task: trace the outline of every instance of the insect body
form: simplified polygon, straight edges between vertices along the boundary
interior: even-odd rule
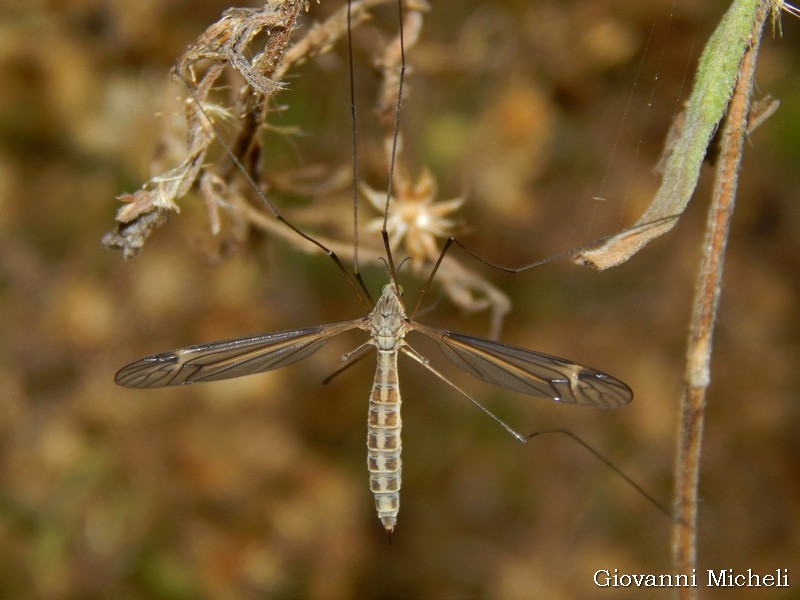
[[[377,366],[372,391],[369,402],[367,446],[368,453],[367,462],[370,475],[370,487],[375,499],[377,514],[387,532],[391,534],[395,526],[399,507],[399,494],[402,478],[401,443],[401,432],[402,422],[400,410],[401,401],[398,372],[398,356],[400,349],[406,345],[404,338],[409,326],[401,300],[394,285],[384,286],[382,294],[370,315],[370,325],[371,343],[377,348]]]
[[[366,343],[344,356],[345,360],[370,345],[377,349],[377,367],[369,404],[367,446],[370,483],[378,515],[389,536],[396,525],[401,484],[401,402],[397,362],[400,351],[409,356],[471,400],[475,401],[444,377],[404,340],[409,331],[418,331],[436,341],[447,358],[461,369],[480,379],[513,391],[567,403],[614,409],[631,401],[633,393],[626,384],[608,374],[556,357],[419,323],[408,317],[396,285],[389,282],[372,310],[365,318],[314,327],[290,330],[202,344],[145,357],[122,368],[114,378],[119,385],[134,388],[148,388],[181,385],[232,378],[272,370],[298,361],[317,351],[334,335],[357,328],[367,331],[371,337]],[[499,422],[520,441],[526,439]]]

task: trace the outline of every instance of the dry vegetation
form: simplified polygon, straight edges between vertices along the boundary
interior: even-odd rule
[[[175,61],[234,151],[289,220],[330,243],[345,261],[350,257],[351,177],[347,64],[339,2],[282,4],[287,12],[262,18],[272,35],[239,29],[247,50],[213,24],[230,5],[215,3],[89,1],[6,11],[0,39],[0,221],[1,327],[0,588],[8,597],[240,598],[244,597],[599,596],[590,576],[599,567],[654,573],[669,571],[669,521],[570,441],[542,438],[524,448],[412,364],[401,364],[406,416],[403,506],[394,545],[388,547],[372,511],[364,464],[364,425],[371,366],[359,365],[324,388],[318,384],[359,341],[345,338],[305,363],[271,374],[192,388],[148,392],[124,391],[113,384],[114,371],[131,358],[189,343],[355,317],[361,309],[330,261],[269,216],[219,148],[181,83],[167,77]],[[398,195],[466,199],[453,224],[480,253],[503,264],[523,264],[599,237],[635,220],[657,188],[654,165],[671,118],[687,91],[692,62],[725,6],[700,7],[666,2],[438,3],[409,23],[409,89],[403,113]],[[797,23],[785,18],[783,39],[763,41],[756,82],[783,105],[747,144],[716,338],[701,485],[700,568],[788,568],[800,553],[798,390],[798,174]],[[460,254],[436,289],[425,321],[485,335],[513,300],[502,338],[603,368],[629,382],[636,394],[633,405],[615,413],[560,407],[468,383],[477,396],[523,431],[549,426],[570,426],[666,501],[670,494],[673,441],[691,296],[709,186],[702,182],[688,213],[671,234],[619,269],[598,275],[562,261],[513,278],[481,268]],[[371,188],[384,189],[396,28],[393,3],[364,1],[354,40],[361,179]],[[386,279],[371,221],[379,212],[363,202],[362,256],[373,291]],[[134,261],[100,248],[122,190],[130,193],[114,243],[137,255]],[[406,274],[411,298],[429,246],[418,239],[418,255]],[[240,75],[218,69],[220,57],[239,60]],[[226,23],[234,25],[257,13],[233,12]],[[649,44],[638,86],[630,88]],[[262,94],[242,96],[245,80]],[[272,44],[259,62],[251,50]],[[493,306],[494,318],[472,310]]]

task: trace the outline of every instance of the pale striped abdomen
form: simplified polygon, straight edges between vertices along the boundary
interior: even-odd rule
[[[368,451],[367,462],[370,475],[370,487],[375,499],[375,503],[378,516],[387,532],[390,536],[395,526],[399,509],[399,494],[401,486],[401,418],[400,411],[401,399],[399,389],[397,361],[398,351],[377,351],[377,368],[369,404],[367,447]]]

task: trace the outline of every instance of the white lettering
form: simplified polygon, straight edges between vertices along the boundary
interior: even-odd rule
[[[707,585],[710,587],[723,587],[726,585],[725,581],[725,577],[728,571],[724,569],[719,571],[718,577],[716,576],[714,571],[710,569],[708,571],[708,581]]]
[[[776,569],[775,574],[766,574],[762,575],[754,573],[752,569],[747,569],[745,573],[734,573],[734,569],[723,569],[716,572],[712,570],[708,570],[708,587],[788,587],[788,569]]]
[[[693,569],[691,575],[686,574],[666,575],[661,575],[661,587],[697,587],[696,576],[696,569]],[[663,583],[666,578],[667,582]]]
[[[596,587],[634,587],[638,588],[659,587],[677,588],[688,587],[698,587],[697,574],[695,568],[689,573],[674,574],[666,573],[659,574],[651,573],[622,573],[617,569],[600,569],[594,572],[593,581]],[[707,587],[789,587],[789,574],[787,568],[777,569],[770,573],[762,574],[756,573],[750,568],[737,573],[733,568],[715,570],[707,569]]]
[[[609,583],[610,575],[609,570],[599,570],[594,573],[594,582],[596,586],[601,587],[607,587],[611,584]],[[598,578],[602,575],[604,575],[601,580]]]
[[[595,571],[593,579],[594,583],[597,587],[697,587],[696,570],[693,569],[691,574],[636,574],[620,573],[618,569],[614,569],[613,573],[605,568]]]

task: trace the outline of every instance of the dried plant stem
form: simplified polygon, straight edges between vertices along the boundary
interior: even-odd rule
[[[738,80],[728,108],[727,119],[723,132],[714,192],[708,216],[698,279],[696,283],[693,310],[687,349],[687,363],[678,434],[675,471],[674,507],[675,521],[672,538],[673,560],[678,573],[691,575],[696,566],[697,548],[697,505],[700,457],[701,452],[706,389],[710,381],[710,365],[713,333],[720,293],[725,249],[733,211],[744,138],[747,132],[748,118],[755,66],[761,34],[771,3],[763,0],[759,8],[752,32],[749,49],[745,53],[740,67]],[[685,586],[678,589],[678,598],[695,598],[697,588]]]

